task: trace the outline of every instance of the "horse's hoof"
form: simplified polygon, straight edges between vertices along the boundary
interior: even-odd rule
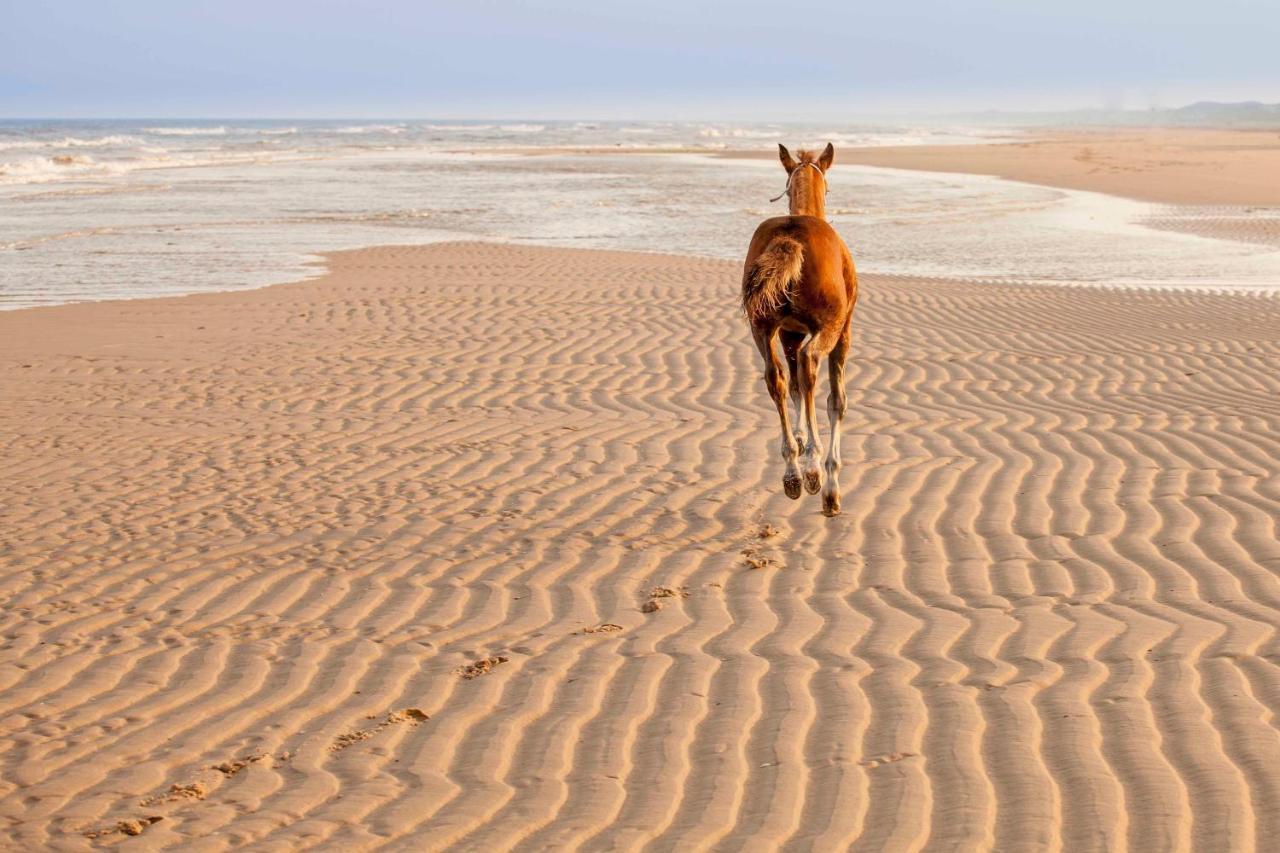
[[[827,494],[823,496],[823,514],[828,517],[833,517],[840,514],[841,510],[840,501],[840,496],[837,494]]]
[[[809,494],[816,494],[822,489],[822,475],[820,469],[814,468],[804,471],[804,485]]]
[[[796,474],[785,474],[783,480],[784,492],[790,498],[794,500],[799,498],[801,494],[801,478]]]

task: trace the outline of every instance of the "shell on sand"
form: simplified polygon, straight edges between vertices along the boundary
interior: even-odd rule
[[[736,307],[736,263],[649,255],[455,244],[337,253],[326,277],[257,291],[0,313],[0,576],[5,600],[0,700],[0,847],[41,850],[92,833],[174,847],[210,835],[258,848],[411,846],[421,838],[442,849],[742,848],[977,849],[1245,849],[1280,836],[1280,645],[1280,544],[1280,315],[1275,298],[991,285],[864,276],[848,373],[843,516],[823,518],[817,498],[792,504],[781,494],[775,418]],[[744,550],[777,562],[760,571],[744,565]],[[627,627],[586,642],[582,626]],[[456,674],[504,656],[475,680]],[[670,605],[641,616],[646,599]]]

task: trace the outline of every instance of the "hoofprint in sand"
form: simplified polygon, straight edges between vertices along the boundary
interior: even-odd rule
[[[793,503],[780,492],[776,418],[737,310],[738,264],[661,256],[458,244],[338,253],[322,279],[250,292],[53,308],[0,314],[0,550],[4,641],[0,672],[0,846],[28,849],[116,844],[263,848],[564,849],[845,848],[1251,849],[1280,837],[1280,582],[1280,370],[1280,314],[1274,297],[1005,286],[864,276],[848,369],[842,516],[823,518],[816,497]]]

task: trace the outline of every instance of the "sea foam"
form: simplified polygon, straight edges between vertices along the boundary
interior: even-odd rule
[[[156,135],[169,136],[219,136],[226,135],[228,131],[224,125],[214,127],[154,127],[144,128],[145,132]]]
[[[119,147],[139,144],[142,140],[138,137],[125,135],[111,135],[95,138],[86,138],[67,136],[57,139],[42,140],[38,139],[7,139],[0,136],[0,150],[26,150],[104,147]]]

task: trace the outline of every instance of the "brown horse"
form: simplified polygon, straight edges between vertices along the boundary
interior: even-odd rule
[[[840,430],[846,407],[842,376],[850,342],[851,317],[857,296],[857,280],[851,254],[839,235],[825,220],[826,173],[834,161],[834,147],[829,143],[819,157],[801,150],[798,161],[780,144],[779,157],[788,174],[786,191],[791,215],[767,219],[756,229],[747,254],[742,283],[742,305],[765,365],[765,382],[781,420],[784,492],[793,500],[800,496],[802,482],[811,495],[823,490],[823,512],[830,517],[839,513]],[[830,388],[827,405],[831,429],[831,445],[825,461],[826,484],[817,461],[822,452],[814,400],[821,356],[828,357]],[[787,406],[788,376],[799,422],[804,423],[805,435],[792,431]],[[777,344],[785,355],[788,371],[784,371]]]

